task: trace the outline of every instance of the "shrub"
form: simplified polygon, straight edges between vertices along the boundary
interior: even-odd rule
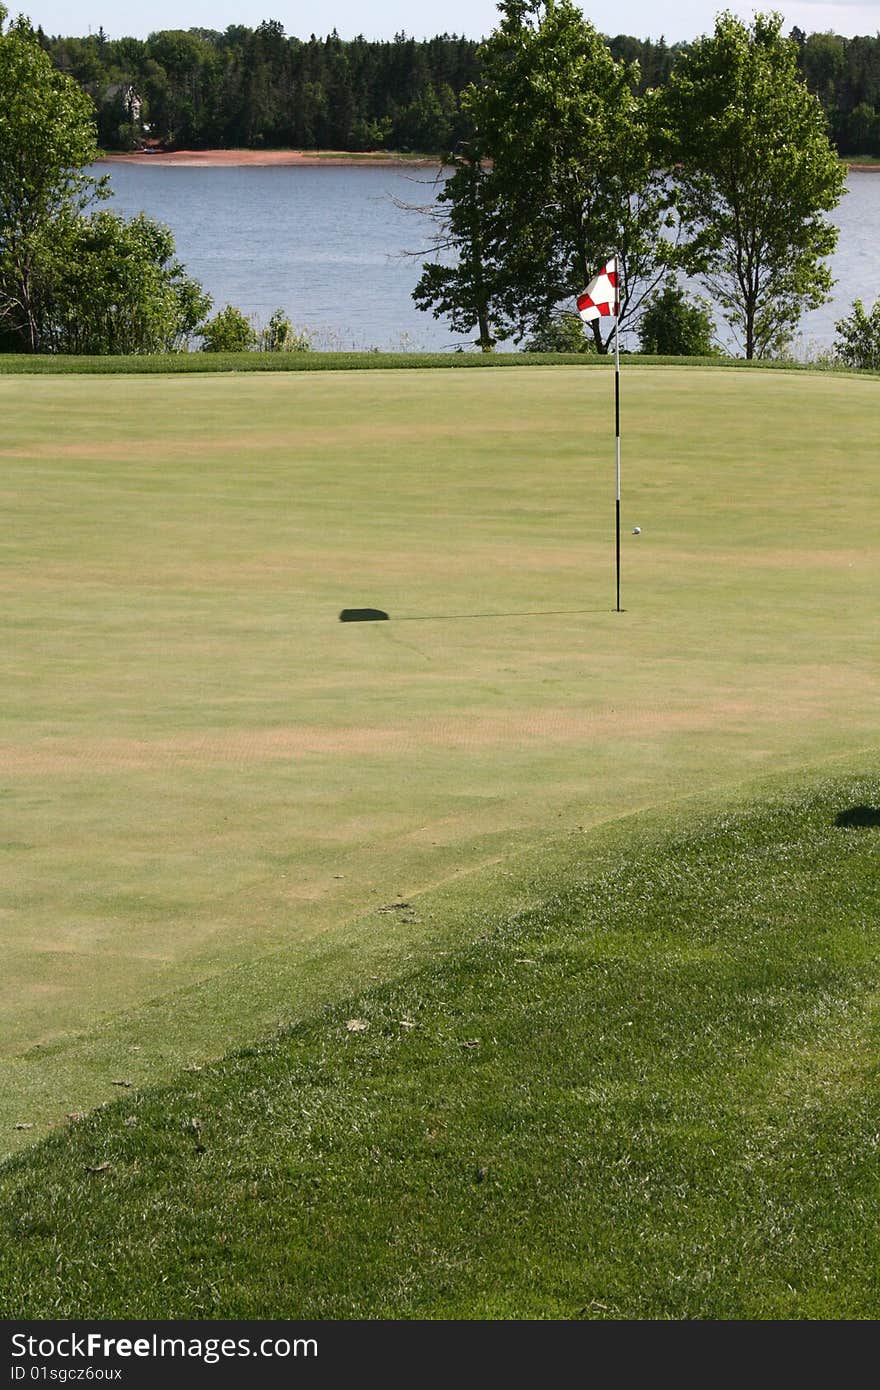
[[[67,213],[56,217],[48,228],[35,260],[41,298],[39,318],[41,350],[72,354],[106,355],[166,352],[186,349],[192,336],[200,333],[212,301],[176,258],[172,232],[142,213],[127,219],[105,210],[86,216]]]
[[[880,372],[880,298],[878,298],[869,315],[865,310],[861,299],[854,300],[850,317],[836,321],[835,327],[837,334],[835,342],[835,351],[838,359],[847,366]]]
[[[283,310],[279,308],[273,312],[268,322],[259,335],[257,346],[260,351],[269,352],[303,352],[311,350],[311,342],[306,332],[297,332]]]
[[[702,303],[688,300],[683,291],[671,281],[667,281],[663,289],[653,300],[642,316],[638,331],[642,353],[664,356],[714,356],[717,351],[713,341],[713,324],[711,314]]]
[[[200,331],[203,339],[202,352],[239,352],[253,349],[257,344],[257,335],[250,319],[234,306],[228,304],[212,318],[206,322]]]

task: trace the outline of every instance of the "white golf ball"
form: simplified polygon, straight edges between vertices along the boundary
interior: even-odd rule
[[[641,528],[637,526],[633,528],[633,530],[632,534],[637,535],[641,534]]]

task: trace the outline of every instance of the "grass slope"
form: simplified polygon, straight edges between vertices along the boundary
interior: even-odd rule
[[[529,910],[483,916],[473,945],[324,1011],[262,1046],[247,1049],[162,1091],[127,1097],[8,1164],[1,1179],[0,1279],[7,1315],[34,1317],[870,1318],[876,1316],[880,1254],[875,1216],[880,1093],[877,1068],[880,781],[876,775],[827,780],[812,791],[640,837],[600,873],[589,856]]]
[[[426,950],[436,921],[400,933],[392,903],[449,882],[463,941],[471,875],[537,843],[641,808],[876,746],[878,382],[826,375],[632,367],[624,381],[624,607],[613,613],[611,382],[603,371],[433,372],[171,377],[2,378],[4,531],[0,558],[7,636],[0,653],[5,700],[0,772],[2,1149],[33,1140],[65,1115],[108,1099],[118,1078],[149,1084],[304,1014],[373,972],[393,974],[418,938]],[[367,604],[390,611],[391,622],[339,624],[340,609]]]

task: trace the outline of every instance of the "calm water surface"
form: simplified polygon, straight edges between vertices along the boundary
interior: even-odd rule
[[[410,295],[421,273],[421,257],[404,254],[427,249],[433,227],[428,217],[401,209],[395,201],[418,205],[433,202],[436,171],[361,167],[190,168],[119,164],[110,170],[115,209],[125,213],[145,212],[172,227],[181,260],[212,296],[218,308],[229,302],[264,322],[275,308],[282,307],[297,326],[312,330],[317,346],[329,348],[448,348],[457,341],[441,322],[415,308]]]
[[[230,302],[264,322],[275,308],[282,307],[298,327],[309,329],[318,348],[451,349],[459,343],[443,321],[417,310],[410,296],[421,272],[421,254],[429,247],[432,225],[427,216],[400,208],[399,203],[420,205],[432,202],[438,170],[358,167],[194,168],[121,164],[111,167],[115,209],[131,214],[142,210],[173,228],[180,257],[213,297],[217,308]],[[835,322],[858,296],[870,305],[880,292],[880,172],[849,175],[848,192],[833,215],[842,233],[831,268],[837,282],[832,303],[804,316],[798,351],[807,356],[833,344]]]

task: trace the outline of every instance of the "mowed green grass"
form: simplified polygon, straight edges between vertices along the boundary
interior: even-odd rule
[[[636,815],[609,862],[598,865],[590,837],[548,894],[526,911],[475,913],[472,943],[387,985],[370,988],[259,1046],[245,1049],[166,1089],[123,1099],[8,1163],[1,1177],[0,1279],[7,1316],[30,1318],[561,1318],[872,1319],[878,1314],[880,1255],[876,1214],[880,1083],[878,1074],[880,781],[875,758],[872,773],[820,779],[809,789],[663,829]]]
[[[574,368],[221,376],[1,378],[3,666],[0,1050],[6,1073],[0,1123],[3,1150],[39,1136],[49,1125],[118,1093],[113,1082],[156,1080],[303,1015],[374,974],[392,975],[443,935],[467,939],[467,906],[492,868],[495,894],[510,854],[638,809],[876,748],[880,382],[805,373],[623,367],[624,614],[613,611],[613,452],[610,372]],[[444,883],[450,910],[401,927],[394,905]],[[341,608],[384,608],[391,622],[341,625]]]

